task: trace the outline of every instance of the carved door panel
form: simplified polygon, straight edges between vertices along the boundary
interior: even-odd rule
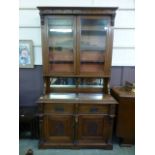
[[[47,141],[55,143],[68,142],[72,142],[73,140],[74,131],[73,126],[73,117],[70,115],[50,115],[48,116],[47,116],[45,120],[46,120],[46,132],[45,136]]]
[[[107,142],[109,138],[109,131],[110,127],[109,120],[107,116],[99,115],[97,116],[93,115],[80,115],[78,118],[78,139],[79,143],[87,143],[102,142]]]

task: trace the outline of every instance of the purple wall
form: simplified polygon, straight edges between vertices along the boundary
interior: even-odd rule
[[[111,74],[110,86],[112,87],[113,86],[121,86],[125,84],[125,81],[128,81],[133,83],[134,81],[135,83],[135,67],[130,67],[122,66],[122,67],[120,66],[118,67],[112,67]]]
[[[42,66],[36,66],[32,69],[20,69],[19,72],[19,104],[23,106],[32,106],[36,105],[35,101],[39,98],[43,91],[43,80],[42,75],[43,77],[42,70]],[[125,81],[134,82],[135,80],[135,67],[112,67],[111,74],[111,79],[110,83],[111,87],[113,86],[117,86],[124,85]]]
[[[28,106],[35,105],[36,100],[39,98],[43,91],[43,80],[42,75],[43,77],[42,70],[42,66],[36,66],[32,69],[20,69],[19,72],[19,105]]]

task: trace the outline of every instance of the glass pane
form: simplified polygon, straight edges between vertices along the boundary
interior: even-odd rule
[[[72,87],[72,88],[76,87],[76,79],[74,78],[50,78],[50,87],[60,88],[61,86],[61,88],[64,87]]]
[[[73,18],[69,17],[71,18],[49,18],[48,23],[48,32],[49,38],[48,42],[49,48],[49,55],[50,71],[55,72],[73,72],[74,61],[73,57],[74,45],[73,39],[74,41],[73,34],[73,28],[74,22]]]
[[[79,87],[84,88],[90,87],[93,88],[91,87],[98,88],[103,88],[103,78],[81,78],[80,80]]]
[[[98,73],[103,72],[104,62],[104,57],[106,49],[106,38],[108,26],[110,24],[110,20],[106,19],[98,19],[92,18],[94,19],[81,19],[81,31],[80,50],[80,62],[81,60],[80,71],[83,72],[96,72]]]

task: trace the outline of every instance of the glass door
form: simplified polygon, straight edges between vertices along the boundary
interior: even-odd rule
[[[74,17],[68,17],[70,16],[64,17],[58,16],[48,17],[48,45],[49,55],[48,53],[49,61],[49,71],[50,73],[67,74],[74,73],[75,71],[75,45],[76,47],[75,28],[76,25],[75,21],[76,21]]]
[[[110,24],[110,18],[106,17],[96,17],[92,16],[88,17],[82,16],[83,17],[79,17],[78,23],[79,25],[80,35],[79,33],[80,38],[79,45],[79,57],[80,61],[79,68],[79,73],[81,74],[85,74],[90,75],[88,74],[102,75],[104,72],[104,67],[106,54],[107,42],[108,27]]]

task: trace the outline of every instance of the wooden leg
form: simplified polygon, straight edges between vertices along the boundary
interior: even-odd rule
[[[120,145],[122,147],[131,147],[133,144],[133,140],[131,139],[122,139],[122,141]]]

